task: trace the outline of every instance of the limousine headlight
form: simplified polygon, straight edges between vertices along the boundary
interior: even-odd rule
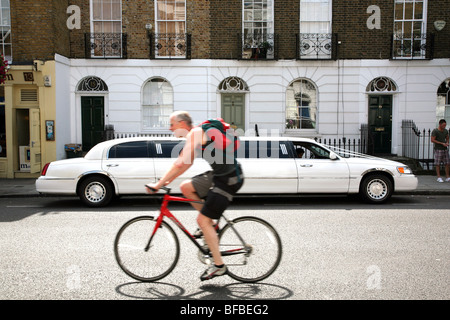
[[[399,166],[401,167],[397,167],[397,171],[401,174],[411,174],[413,173],[411,169],[407,166]]]

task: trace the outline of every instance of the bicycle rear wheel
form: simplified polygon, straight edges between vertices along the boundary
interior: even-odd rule
[[[115,258],[121,269],[129,276],[137,280],[145,282],[152,282],[163,278],[169,274],[174,268],[179,258],[180,247],[178,239],[173,229],[164,220],[152,239],[149,250],[145,250],[155,226],[156,222],[152,216],[142,216],[130,220],[123,225],[118,232],[114,244]]]
[[[234,220],[223,228],[219,235],[219,242],[223,260],[227,266],[229,276],[238,281],[251,283],[260,281],[270,276],[276,269],[281,261],[282,251],[282,246],[280,238],[277,232],[269,223],[262,219],[255,217],[241,217]]]

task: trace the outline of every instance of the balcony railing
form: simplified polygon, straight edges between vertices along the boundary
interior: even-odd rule
[[[302,33],[296,35],[297,41],[297,59],[308,60],[336,60],[337,54],[337,34],[325,33]]]
[[[391,54],[392,52],[391,59],[433,59],[434,49],[434,34],[404,35],[406,34],[394,34],[392,37],[391,48],[392,46]]]
[[[150,42],[150,58],[153,59],[157,58],[166,59],[191,59],[191,35],[184,33],[158,33],[154,34],[149,34]]]
[[[240,49],[241,54],[240,58],[246,60],[278,60],[278,34],[238,34],[238,46]]]
[[[85,33],[85,58],[127,58],[127,33]]]

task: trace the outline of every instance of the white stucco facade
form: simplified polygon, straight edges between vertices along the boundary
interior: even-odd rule
[[[67,143],[81,143],[81,95],[104,95],[105,124],[112,124],[117,133],[163,133],[169,130],[144,130],[142,124],[142,88],[149,79],[159,77],[168,81],[173,89],[173,109],[190,111],[196,123],[210,117],[221,117],[221,93],[218,89],[219,84],[228,77],[236,77],[245,82],[249,89],[245,93],[245,133],[251,136],[257,123],[260,135],[265,133],[320,138],[336,138],[359,139],[361,124],[368,123],[368,95],[392,95],[392,144],[391,153],[401,155],[401,123],[403,119],[413,120],[420,128],[434,128],[436,120],[437,91],[440,84],[450,77],[450,59],[420,60],[363,60],[307,61],[286,60],[274,61],[202,60],[158,60],[68,59],[57,55],[57,81],[65,77],[57,91],[58,105],[70,119],[65,137]],[[286,90],[291,83],[299,79],[307,79],[315,85],[317,93],[316,129],[286,129]],[[78,92],[77,85],[87,76],[95,76],[104,81],[108,87],[107,91],[91,92]],[[396,91],[367,92],[367,85],[378,77],[386,77],[396,84]]]

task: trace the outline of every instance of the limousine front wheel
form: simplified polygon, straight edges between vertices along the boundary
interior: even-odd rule
[[[391,180],[387,177],[379,174],[374,174],[376,175],[371,175],[364,178],[361,185],[360,190],[360,194],[363,199],[367,202],[374,203],[383,203],[387,201],[391,196],[393,192],[393,184]]]
[[[93,177],[88,177],[81,181],[78,190],[78,194],[82,202],[86,205],[90,207],[99,207],[106,206],[112,200],[114,190],[110,181],[106,177],[98,176],[91,176]]]

